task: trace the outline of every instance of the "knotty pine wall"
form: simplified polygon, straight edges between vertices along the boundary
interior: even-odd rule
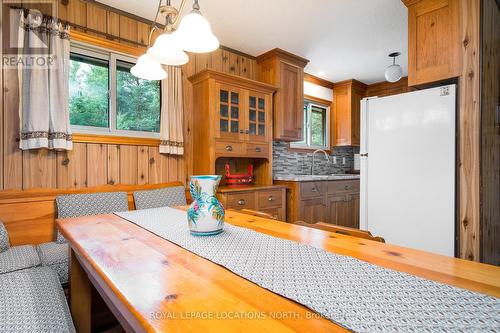
[[[482,9],[481,64],[481,145],[482,149],[481,154],[481,212],[482,216],[481,235],[481,261],[487,263],[500,266],[500,136],[500,126],[496,123],[495,116],[496,108],[500,100],[500,4],[494,0],[483,0]]]
[[[2,73],[3,101],[0,115],[0,190],[13,189],[48,188],[77,188],[94,186],[104,184],[152,184],[178,180],[185,182],[191,173],[193,162],[193,148],[191,144],[192,132],[192,87],[187,78],[201,70],[209,68],[254,79],[256,78],[256,63],[255,58],[227,48],[222,47],[211,54],[190,54],[190,62],[183,67],[184,109],[184,126],[185,156],[179,157],[160,154],[157,146],[126,144],[108,144],[75,142],[73,151],[67,152],[59,152],[44,150],[21,151],[18,147],[19,127],[17,74],[15,70],[4,69]],[[57,4],[59,18],[67,22],[98,31],[86,33],[114,40],[124,44],[135,46],[131,41],[146,45],[149,27],[148,22],[99,4],[75,0],[63,1],[68,3],[64,6],[62,1],[54,0]],[[3,45],[8,45],[8,36],[3,36]]]

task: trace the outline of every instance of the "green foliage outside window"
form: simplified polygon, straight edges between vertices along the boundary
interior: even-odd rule
[[[133,64],[126,63],[121,61],[117,63],[117,129],[124,130],[128,130],[154,132],[159,132],[160,122],[160,88],[159,81],[149,81],[136,78],[129,71]]]
[[[70,121],[72,125],[90,126],[97,127],[109,127],[109,109],[108,98],[109,76],[108,63],[104,61],[71,56],[69,82],[70,89],[69,93]]]
[[[69,85],[69,93],[70,123],[74,125],[107,128],[110,126],[110,111],[108,93],[110,86],[110,72],[109,61],[72,53],[70,62]],[[160,81],[150,81],[139,79],[130,74],[130,69],[134,64],[117,59],[116,74],[116,129],[121,130],[152,132],[160,132]]]
[[[325,138],[326,126],[326,109],[315,107],[317,106],[312,106],[311,113],[311,145],[316,146],[325,146],[326,144]]]

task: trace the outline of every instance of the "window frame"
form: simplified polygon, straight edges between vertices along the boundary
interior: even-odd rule
[[[116,106],[117,91],[116,82],[117,60],[136,64],[138,57],[128,55],[108,49],[79,42],[72,41],[70,45],[70,53],[73,53],[108,61],[109,70],[108,87],[108,100],[109,120],[108,127],[99,127],[79,125],[71,125],[72,132],[78,134],[105,135],[123,137],[160,139],[160,132],[135,131],[129,130],[123,130],[117,129],[117,104]],[[161,82],[159,91],[160,97],[160,108],[159,112],[161,125]]]
[[[304,129],[305,137],[305,143],[301,142],[291,142],[290,145],[291,148],[301,149],[305,149],[316,150],[314,149],[331,150],[330,143],[330,106],[320,103],[314,101],[310,99],[304,99],[304,104],[307,103],[306,118],[306,125]],[[312,124],[311,117],[313,105],[314,106],[325,110],[326,115],[324,132],[325,138],[325,145],[312,145]]]

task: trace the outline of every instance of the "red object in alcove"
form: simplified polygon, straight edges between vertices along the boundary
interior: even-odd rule
[[[253,165],[251,164],[248,165],[248,172],[245,174],[242,173],[238,174],[231,174],[230,170],[230,166],[227,162],[225,166],[226,173],[225,178],[227,186],[228,185],[247,185],[252,183],[253,181]]]

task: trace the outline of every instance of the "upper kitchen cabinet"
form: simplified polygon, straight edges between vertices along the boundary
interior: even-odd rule
[[[303,104],[304,100],[304,94],[303,90],[304,80],[304,68],[307,64],[308,60],[295,55],[280,49],[276,48],[257,57],[258,69],[258,76],[260,81],[279,87],[274,97],[274,120],[273,124],[274,132],[274,139],[285,141],[299,141],[303,140],[304,114]]]
[[[361,99],[365,97],[366,89],[366,85],[356,80],[349,80],[336,83],[334,84],[333,93],[333,114],[331,128],[333,128],[331,141],[333,146],[360,146],[360,105]]]
[[[255,174],[261,174],[256,176],[256,181],[262,184],[272,184],[272,174],[271,170],[272,156],[272,104],[273,94],[276,88],[268,84],[233,75],[206,69],[188,78],[193,83],[193,123],[192,123],[194,155],[198,160],[193,166],[193,174],[212,174],[224,172],[217,169],[217,160],[225,162],[227,158],[250,159],[256,159],[248,162],[253,164]],[[223,170],[225,164],[221,162],[222,168]]]
[[[460,72],[459,54],[460,50],[460,34],[459,0],[403,0],[408,9],[408,84],[411,86],[443,80],[459,76]]]

